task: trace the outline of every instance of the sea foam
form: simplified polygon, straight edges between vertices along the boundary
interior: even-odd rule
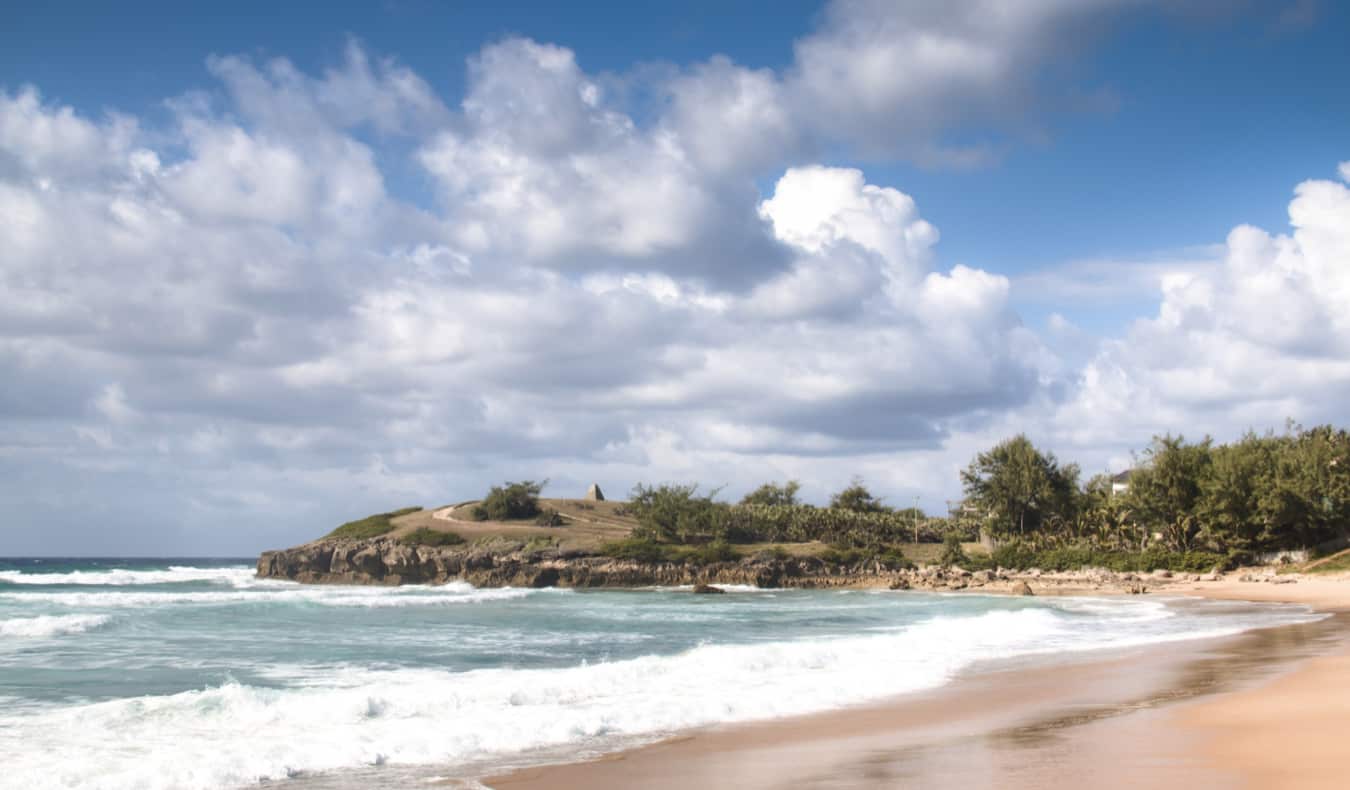
[[[290,582],[274,582],[267,580],[252,580],[259,583],[237,585],[241,588],[225,591],[125,591],[29,591],[0,593],[0,600],[21,603],[42,603],[76,607],[113,608],[139,608],[175,605],[199,605],[293,603],[335,607],[385,608],[458,605],[518,599],[536,595],[571,594],[570,590],[554,588],[535,589],[509,588],[478,589],[460,581],[440,586],[363,587],[331,587],[305,586]]]
[[[61,636],[82,633],[99,627],[110,621],[111,617],[106,615],[72,614],[70,615],[48,615],[33,617],[0,620],[0,636],[24,638],[39,638]]]
[[[457,673],[433,669],[345,669],[326,684],[313,682],[282,689],[230,683],[197,691],[64,707],[18,718],[0,716],[0,753],[7,753],[6,778],[21,787],[214,788],[237,786],[317,772],[376,765],[442,765],[515,760],[535,750],[565,748],[576,754],[598,753],[691,727],[806,713],[866,702],[942,684],[975,660],[1188,638],[1208,634],[1151,634],[1127,627],[1086,637],[1077,634],[1064,610],[1041,606],[962,616],[936,616],[889,633],[749,644],[705,645],[677,653],[551,669],[492,668]],[[1153,605],[1114,607],[1129,614],[1155,613]]]
[[[0,571],[0,583],[19,585],[51,585],[113,586],[175,584],[191,582],[211,582],[235,585],[247,584],[253,580],[255,571],[247,567],[232,567],[210,568],[182,566],[170,566],[165,569],[142,570],[114,569],[60,573],[31,572],[14,570]]]

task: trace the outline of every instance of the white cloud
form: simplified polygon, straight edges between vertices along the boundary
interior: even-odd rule
[[[616,259],[629,268],[647,268],[649,258],[672,252],[686,253],[717,223],[722,207],[714,189],[690,162],[679,140],[663,129],[641,130],[627,114],[611,107],[597,84],[579,69],[571,50],[522,39],[511,39],[489,46],[471,63],[469,91],[463,103],[464,129],[443,131],[422,147],[421,162],[441,181],[457,243],[472,253],[520,256],[537,264],[579,268],[613,266]]]
[[[1154,426],[1230,425],[1270,409],[1312,419],[1335,414],[1350,381],[1345,183],[1307,181],[1291,205],[1291,235],[1237,228],[1216,263],[1150,267],[1138,282],[1161,288],[1158,314],[1102,347],[1080,371],[1039,340],[1009,306],[1022,283],[972,266],[939,267],[939,235],[910,196],[852,169],[802,163],[820,141],[871,149],[908,113],[923,132],[894,137],[896,150],[913,157],[955,122],[914,80],[927,79],[987,111],[1007,84],[995,64],[1024,69],[1079,12],[1061,3],[977,6],[985,17],[914,5],[840,4],[786,73],[746,70],[722,58],[674,72],[655,94],[671,100],[644,116],[609,91],[622,77],[588,75],[565,48],[514,38],[487,47],[473,60],[465,99],[452,111],[411,70],[352,46],[338,68],[310,77],[285,60],[212,59],[226,98],[218,107],[202,93],[170,102],[174,126],[147,130],[134,118],[91,119],[27,90],[0,96],[0,452],[6,500],[36,519],[113,500],[124,523],[171,531],[175,505],[215,525],[248,522],[290,531],[228,533],[270,544],[308,536],[343,512],[390,506],[391,495],[430,502],[472,494],[491,479],[552,475],[562,491],[684,477],[743,488],[769,475],[801,477],[816,498],[860,472],[886,491],[954,488],[954,469],[984,442],[1026,427],[1062,449],[1139,443]],[[398,151],[435,177],[440,202],[414,206],[390,183],[408,175]],[[1065,293],[1105,292],[1104,277],[1063,272]],[[799,99],[857,79],[807,113]],[[914,47],[902,52],[870,32],[869,19]],[[138,503],[115,496],[141,487],[173,500]],[[1080,349],[1088,342],[1066,321],[1054,330]]]
[[[1119,0],[1033,0],[1015,3],[986,0],[952,3],[901,3],[888,0],[840,0],[827,7],[824,27],[796,43],[795,63],[785,80],[804,124],[826,139],[845,140],[870,153],[900,155],[928,163],[959,166],[980,163],[992,154],[990,143],[948,144],[944,134],[979,120],[1026,124],[1026,108],[1036,103],[1032,79],[1036,67],[1058,53],[1082,24],[1123,3]]]
[[[1342,183],[1313,179],[1299,185],[1289,206],[1292,233],[1275,235],[1251,226],[1239,226],[1229,234],[1220,265],[1164,277],[1157,316],[1136,322],[1123,339],[1105,343],[1098,355],[1087,364],[1076,393],[1055,419],[1085,444],[1111,445],[1161,432],[1213,433],[1226,438],[1248,428],[1271,429],[1290,417],[1308,423],[1344,420],[1344,400],[1350,384],[1350,266],[1350,190]]]

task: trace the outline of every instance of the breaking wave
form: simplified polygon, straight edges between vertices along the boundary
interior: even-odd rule
[[[0,620],[0,636],[26,638],[39,638],[61,636],[82,633],[99,627],[107,623],[112,618],[107,615],[70,614],[72,615],[50,615]]]

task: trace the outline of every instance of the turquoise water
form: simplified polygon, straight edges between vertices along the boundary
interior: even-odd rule
[[[437,776],[470,776],[504,766],[594,754],[649,741],[684,728],[812,712],[876,700],[944,684],[981,661],[1021,660],[1222,634],[1315,618],[1303,608],[1138,599],[1048,599],[882,592],[733,589],[727,596],[696,596],[679,589],[600,591],[476,589],[464,584],[403,588],[308,586],[253,578],[250,560],[43,560],[0,560],[0,785],[8,787],[226,788],[268,783],[299,787],[396,784]]]

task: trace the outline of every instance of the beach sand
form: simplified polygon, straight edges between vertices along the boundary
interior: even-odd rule
[[[1350,726],[1350,579],[1299,577],[1296,583],[1279,584],[1224,581],[1174,584],[1159,592],[1217,599],[1301,603],[1336,615],[1318,623],[1258,630],[1233,637],[1159,645],[1055,663],[971,673],[948,686],[878,705],[789,719],[708,729],[594,761],[529,769],[483,780],[487,786],[504,790],[592,788],[821,788],[1043,788],[1048,787],[1139,788],[1344,788],[1350,783],[1338,761]]]

